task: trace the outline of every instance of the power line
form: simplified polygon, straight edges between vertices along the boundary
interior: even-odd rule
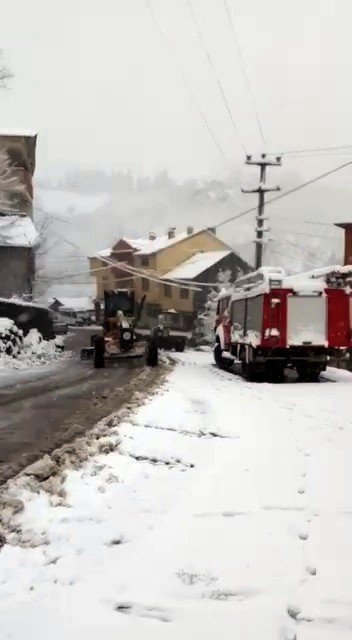
[[[194,93],[191,89],[184,73],[174,53],[166,33],[159,22],[151,3],[150,0],[145,0],[148,9],[149,9],[153,21],[162,38],[166,41],[169,52],[169,54],[173,61],[184,84],[186,91],[191,102],[195,107],[199,114],[203,123],[224,161],[231,167],[232,163],[224,151],[209,123],[207,118],[198,101]]]
[[[280,152],[278,152],[282,155],[303,154],[309,153],[312,153],[328,151],[334,151],[344,149],[351,149],[352,151],[352,145],[350,144],[345,144],[347,145],[331,146],[323,147],[309,148],[293,149]]]
[[[324,226],[331,227],[335,227],[335,223],[328,223],[316,221],[312,221],[306,220],[302,222],[305,224],[310,224]]]
[[[267,201],[266,206],[270,205],[274,202],[279,200],[308,186],[352,164],[352,160],[337,167],[296,186]],[[218,227],[222,226],[228,223],[238,219],[244,216],[257,210],[257,206],[254,206],[235,215],[225,219],[213,226]]]
[[[280,234],[284,233],[288,235],[292,235],[303,236],[321,239],[322,239],[330,241],[333,239],[331,237],[310,233],[300,231],[296,231],[288,229],[281,228],[279,227],[275,227],[272,231],[273,233],[277,232]]]
[[[287,252],[281,251],[270,247],[270,251],[275,254],[280,258],[285,257],[285,258],[289,258],[295,262],[297,261],[297,256],[292,256],[291,254],[287,254]],[[305,258],[305,262],[316,268],[322,265],[318,265]]]
[[[208,48],[201,30],[200,25],[193,8],[192,0],[187,0],[187,2],[191,17],[194,23],[197,34],[203,48],[205,54],[212,70],[219,90],[223,100],[226,110],[229,116],[231,122],[236,134],[240,138],[240,143],[245,154],[246,153],[246,149],[244,144],[237,124],[234,119],[227,99],[221,82],[217,74],[213,60]]]
[[[232,31],[236,48],[246,87],[250,97],[256,120],[261,139],[264,146],[266,145],[265,139],[261,122],[256,104],[255,98],[250,82],[241,46],[237,31],[235,27],[229,5],[227,0],[224,0],[225,11]]]

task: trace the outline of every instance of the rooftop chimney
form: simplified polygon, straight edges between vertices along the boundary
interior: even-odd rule
[[[174,227],[170,227],[168,230],[167,236],[168,234],[168,239],[172,239],[175,238],[176,230],[176,228]]]
[[[350,223],[337,223],[336,226],[343,229],[345,233],[344,238],[344,265],[352,265],[352,222]]]
[[[149,241],[150,239],[151,241],[156,239],[156,233],[152,231],[151,230],[148,234]]]
[[[194,227],[192,226],[187,226],[187,235],[189,236],[193,235],[194,231]]]

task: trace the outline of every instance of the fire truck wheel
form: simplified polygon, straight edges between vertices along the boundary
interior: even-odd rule
[[[217,342],[214,349],[214,358],[216,363],[219,368],[226,371],[230,370],[233,364],[232,360],[227,359],[222,356],[222,351],[221,346],[219,342]]]
[[[253,363],[242,360],[241,364],[242,376],[245,378],[250,381],[255,381],[256,376],[255,371],[253,367]]]
[[[94,367],[97,368],[104,368],[105,366],[105,341],[103,336],[97,336],[94,342]]]
[[[266,375],[267,378],[269,382],[276,383],[280,383],[284,382],[285,378],[285,370],[283,366],[279,365],[271,364],[268,369]]]
[[[306,365],[302,365],[297,368],[298,380],[301,382],[318,382],[321,371],[319,367],[310,366]]]

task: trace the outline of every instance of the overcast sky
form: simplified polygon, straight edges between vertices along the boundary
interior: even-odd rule
[[[38,173],[46,173],[59,166],[94,166],[107,169],[132,169],[138,173],[153,173],[166,168],[177,178],[192,176],[221,176],[228,172],[228,168],[205,127],[168,50],[169,43],[222,149],[235,168],[244,160],[241,139],[247,151],[261,150],[258,129],[239,63],[234,40],[222,0],[191,0],[219,79],[224,89],[240,134],[236,133],[224,106],[211,68],[198,39],[186,0],[150,0],[168,39],[162,38],[153,21],[146,0],[1,0],[0,44],[8,64],[15,74],[10,90],[1,92],[1,127],[30,128],[38,131]],[[268,150],[276,150],[352,143],[351,32],[352,0],[228,0],[236,27],[262,123]],[[306,176],[344,161],[345,155],[316,160],[290,160],[289,166]],[[347,174],[339,180],[350,182]]]

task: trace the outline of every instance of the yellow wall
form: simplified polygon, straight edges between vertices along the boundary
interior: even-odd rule
[[[129,284],[128,280],[119,282],[114,275],[110,269],[106,269],[99,271],[92,271],[95,269],[100,269],[107,266],[105,262],[102,261],[97,258],[89,258],[91,275],[95,278],[96,286],[96,297],[101,300],[104,298],[104,290],[112,290],[118,288],[126,288]]]

